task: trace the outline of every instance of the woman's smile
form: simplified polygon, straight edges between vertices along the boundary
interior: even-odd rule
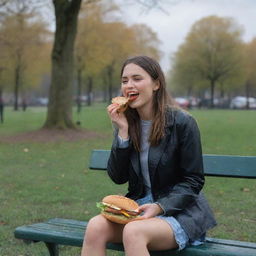
[[[129,99],[129,101],[133,101],[137,99],[139,97],[139,93],[137,92],[129,92],[128,91],[127,96]]]

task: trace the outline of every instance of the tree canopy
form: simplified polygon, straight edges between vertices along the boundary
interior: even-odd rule
[[[243,43],[241,39],[242,31],[241,27],[231,18],[225,18],[214,16],[210,16],[200,20],[193,25],[184,42],[179,48],[174,58],[173,75],[174,81],[182,87],[190,91],[193,89],[209,87],[211,94],[211,105],[213,108],[214,102],[214,94],[215,88],[218,83],[222,83],[231,78],[235,77],[239,80],[242,76],[241,72],[243,64]]]
[[[87,83],[87,95],[89,99],[96,81],[100,90],[105,92],[105,99],[110,101],[114,92],[119,89],[119,72],[121,64],[125,58],[132,55],[141,54],[145,54],[159,59],[160,53],[158,49],[159,41],[155,33],[146,25],[140,24],[129,26],[115,18],[115,13],[119,13],[119,8],[115,5],[110,5],[102,2],[98,2],[89,6],[84,10],[82,9],[79,19],[78,33],[76,40],[75,51],[76,67],[78,90],[78,95],[80,95],[83,86]]]

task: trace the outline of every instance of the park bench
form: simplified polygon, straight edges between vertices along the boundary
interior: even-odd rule
[[[14,232],[14,236],[18,239],[22,239],[26,242],[44,242],[46,245],[51,256],[59,256],[58,246],[63,245],[76,246],[81,247],[87,222],[69,219],[54,218],[40,223],[36,223],[29,225],[17,227]],[[256,243],[222,239],[210,238],[208,237],[203,245],[195,246],[191,246],[181,251],[176,250],[160,251],[151,252],[151,255],[156,256],[208,256],[256,256]],[[256,178],[256,156],[237,156],[215,155],[203,155],[204,167],[206,176],[226,177],[239,178]],[[108,160],[110,152],[109,150],[93,150],[89,164],[89,168],[93,170],[106,170]],[[106,248],[117,251],[123,251],[123,244],[109,243]]]

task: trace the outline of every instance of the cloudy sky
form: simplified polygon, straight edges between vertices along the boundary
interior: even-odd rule
[[[203,17],[211,15],[215,15],[223,17],[233,17],[239,25],[243,27],[244,30],[243,39],[246,42],[250,41],[253,37],[256,37],[256,0],[162,0],[161,3],[162,11],[157,8],[155,8],[148,12],[143,8],[141,8],[137,5],[124,4],[122,17],[128,24],[137,23],[144,23],[151,27],[158,34],[158,38],[162,41],[161,49],[163,52],[163,57],[161,61],[162,66],[165,71],[169,70],[170,64],[169,60],[171,55],[176,51],[178,47],[183,41],[185,37],[194,23]],[[122,0],[116,0],[118,1],[125,2]]]

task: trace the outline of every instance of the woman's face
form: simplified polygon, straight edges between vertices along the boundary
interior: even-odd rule
[[[136,108],[140,115],[144,113],[144,115],[148,115],[152,111],[153,92],[159,89],[159,83],[152,80],[151,76],[142,68],[135,64],[131,63],[126,65],[123,71],[122,78],[122,86],[121,90],[123,95],[130,98],[129,105],[132,108]]]

